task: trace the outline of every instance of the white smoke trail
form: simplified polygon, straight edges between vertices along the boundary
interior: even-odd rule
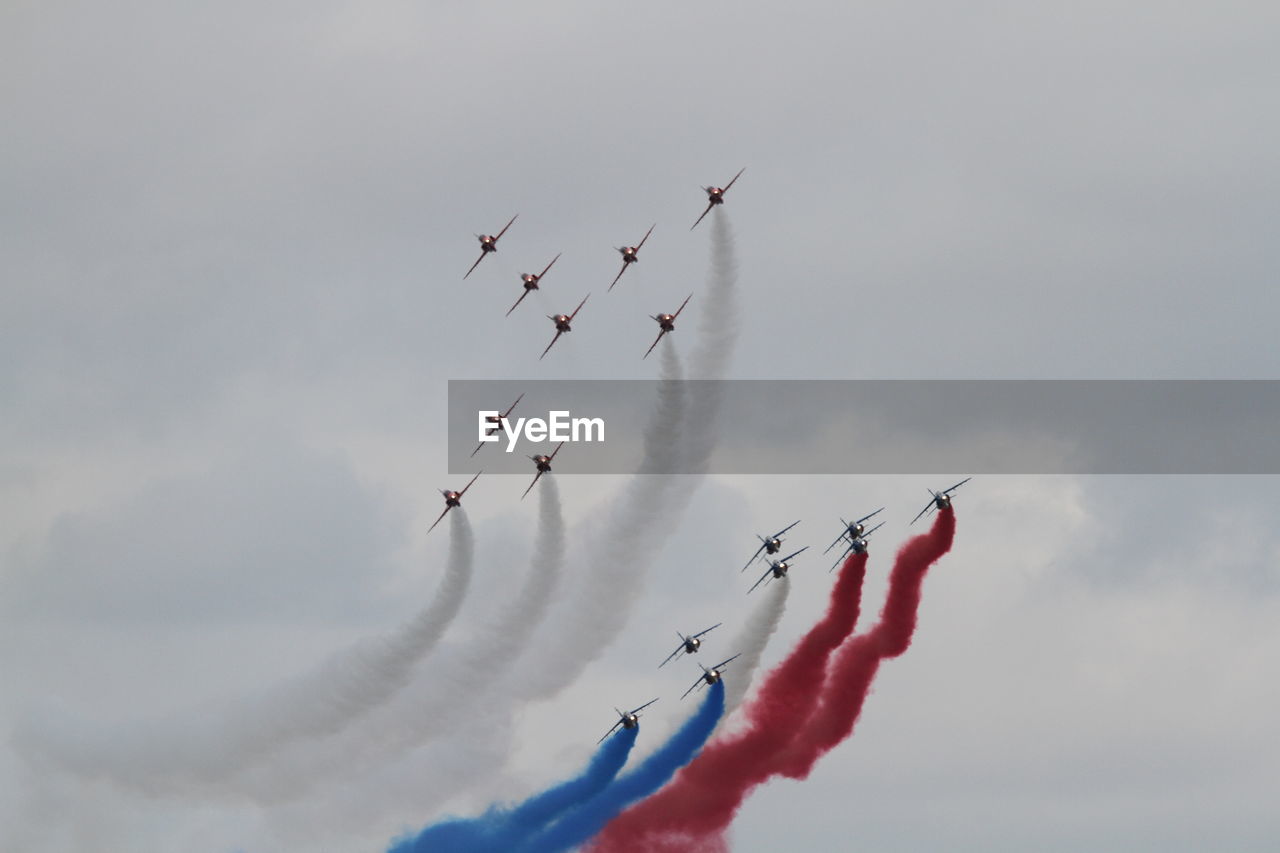
[[[65,768],[83,776],[102,776],[152,794],[169,794],[214,785],[261,762],[292,743],[338,732],[405,687],[415,665],[435,648],[459,612],[470,587],[474,558],[474,535],[462,507],[451,512],[451,541],[446,570],[432,603],[392,634],[367,639],[333,656],[313,672],[291,680],[260,695],[242,699],[218,712],[190,712],[177,719],[130,725],[127,730],[73,736],[87,727],[77,720],[59,724],[47,716],[27,724],[14,737],[25,753],[46,755]]]
[[[574,680],[626,626],[632,602],[638,599],[647,571],[661,550],[654,545],[662,541],[686,510],[714,449],[721,396],[716,388],[701,388],[686,401],[679,394],[680,367],[672,344],[664,348],[659,405],[645,433],[645,450],[638,474],[612,504],[605,524],[589,524],[584,552],[587,571],[573,599],[573,607],[532,657],[547,664],[524,668],[525,683],[517,689],[521,699],[549,698]],[[721,379],[731,363],[738,337],[736,288],[737,266],[732,233],[726,217],[718,208],[713,220],[706,309],[702,311],[692,362],[698,378]],[[676,476],[654,473],[674,470],[696,476]]]
[[[541,642],[527,653],[513,684],[503,689],[512,709],[532,700],[551,697],[572,682],[626,626],[632,603],[638,598],[647,570],[660,552],[659,546],[686,510],[701,477],[654,473],[676,470],[697,475],[704,473],[715,442],[721,395],[703,390],[688,398],[673,339],[663,348],[659,402],[645,430],[644,452],[637,473],[609,506],[603,524],[594,517],[583,525],[587,536],[576,584],[540,638]],[[737,270],[732,234],[722,214],[714,218],[707,306],[699,326],[695,357],[702,378],[722,379],[736,348],[738,336],[736,292]],[[490,774],[477,770],[466,781],[453,777],[454,787],[483,782]],[[786,592],[786,586],[769,601],[780,619]],[[766,642],[773,629],[762,616],[759,642]]]
[[[646,540],[650,529],[683,509],[664,510],[677,477],[649,472],[672,470],[680,452],[678,443],[685,405],[682,368],[676,347],[663,347],[658,401],[645,428],[640,472],[605,510],[605,520],[589,519],[574,589],[555,597],[565,552],[556,484],[542,491],[544,530],[554,507],[555,535],[545,535],[547,562],[539,562],[505,616],[469,636],[462,650],[427,662],[426,672],[392,704],[371,714],[360,729],[345,733],[338,743],[299,743],[264,772],[242,782],[257,800],[271,802],[329,779],[336,785],[374,768],[391,753],[414,751],[432,756],[432,765],[449,767],[447,778],[422,778],[412,791],[416,814],[422,815],[470,786],[485,783],[505,764],[511,741],[485,737],[460,739],[461,730],[477,724],[498,731],[509,731],[514,714],[528,701],[552,695],[574,680],[598,653],[602,639],[623,628],[617,613],[627,609],[648,563],[657,553]],[[397,808],[397,798],[373,799],[361,801],[362,818],[376,822]],[[543,643],[527,648],[530,632],[542,622]],[[548,604],[554,605],[555,618],[547,619]],[[513,632],[512,620],[522,620]]]
[[[740,650],[741,656],[735,663],[732,678],[726,677],[726,706],[721,726],[741,704],[750,688],[753,679],[767,645],[777,629],[784,613],[790,586],[789,578],[784,577],[767,585],[762,599],[751,612],[730,649]]]
[[[637,474],[607,509],[605,519],[588,522],[577,586],[542,637],[530,637],[552,603],[564,556],[562,520],[552,536],[546,513],[560,514],[556,486],[544,488],[544,551],[540,546],[528,581],[503,622],[468,638],[456,655],[435,659],[415,690],[401,691],[426,648],[415,654],[412,639],[425,626],[426,614],[392,637],[360,645],[314,675],[277,692],[210,732],[181,732],[186,744],[168,736],[159,750],[135,743],[121,745],[112,762],[116,778],[152,792],[182,793],[174,783],[232,782],[220,791],[267,803],[293,798],[324,778],[357,774],[394,750],[408,749],[482,717],[505,731],[520,704],[553,695],[574,681],[623,628],[662,538],[686,509],[698,479],[655,472],[681,470],[702,473],[714,445],[718,395],[684,400],[683,371],[673,340],[663,349],[659,402],[645,431],[643,456]],[[695,359],[704,378],[720,378],[730,361],[737,339],[734,244],[723,215],[714,216],[708,309],[703,313]],[[441,742],[428,752],[451,756],[449,779],[440,786],[443,797],[492,774],[510,748],[506,741],[482,739],[480,743]],[[439,616],[456,587],[447,580],[430,611]],[[467,526],[465,540],[469,582],[472,544]],[[332,738],[356,717],[364,724]],[[299,725],[292,716],[298,702],[317,706],[299,711]],[[527,662],[513,672],[505,664],[518,658]],[[686,405],[698,415],[686,427]],[[271,753],[273,760],[264,767],[258,759]],[[463,520],[454,512],[455,536]],[[421,808],[434,799],[430,795],[418,799]],[[85,751],[70,749],[69,758]]]
[[[784,614],[790,587],[789,578],[785,577],[767,585],[759,599],[731,643],[724,647],[726,653],[742,652],[740,656],[727,668],[724,678],[726,689],[725,712],[718,726],[719,730],[732,729],[740,724],[741,718],[730,719],[730,714],[740,706],[749,690],[768,643],[776,631]],[[632,760],[643,757],[666,741],[674,729],[674,725],[668,717],[648,723],[645,744],[637,747]],[[715,658],[703,663],[715,663]]]
[[[736,285],[738,273],[734,237],[728,217],[721,207],[715,207],[712,216],[711,243],[711,261],[706,302],[711,307],[701,312],[696,346],[691,355],[689,375],[694,379],[723,379],[734,354],[739,333],[738,306],[736,296]]]
[[[295,798],[325,780],[367,773],[377,764],[438,737],[453,736],[482,718],[497,726],[496,716],[510,714],[512,700],[503,692],[504,676],[516,664],[536,627],[543,621],[560,585],[565,563],[565,530],[557,481],[551,472],[539,479],[540,521],[532,559],[522,587],[493,618],[469,633],[453,653],[427,660],[414,683],[391,702],[373,711],[362,725],[320,742],[299,743],[264,768],[255,768],[237,781],[237,789],[260,803]],[[439,754],[453,756],[459,752],[477,762],[483,758],[468,747],[458,750],[446,745]],[[469,765],[464,758],[452,757],[443,760],[461,768]],[[443,792],[455,793],[453,782]],[[495,746],[494,741],[486,739],[485,747]]]
[[[530,665],[521,669],[512,690],[513,702],[551,697],[576,679],[625,625],[627,615],[644,579],[645,570],[658,553],[651,541],[664,533],[664,525],[673,523],[678,510],[671,501],[677,478],[659,471],[671,471],[677,461],[686,401],[682,383],[683,371],[673,342],[662,349],[662,380],[659,385],[658,404],[645,428],[643,456],[637,473],[607,506],[604,521],[584,524],[586,541],[573,595],[559,608],[560,618],[549,622],[536,649],[529,654]]]

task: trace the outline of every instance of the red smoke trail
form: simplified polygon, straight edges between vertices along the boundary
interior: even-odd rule
[[[791,742],[779,765],[778,773],[801,780],[807,777],[820,757],[851,734],[881,661],[902,655],[910,645],[915,628],[924,577],[930,566],[950,550],[955,532],[955,512],[949,507],[939,510],[930,532],[911,540],[899,551],[890,578],[889,592],[878,623],[868,632],[853,638],[843,646],[832,662],[820,704],[807,723]]]
[[[824,634],[828,642],[836,635],[828,629],[833,610],[839,606],[835,590],[827,617],[806,636],[790,657],[771,674],[747,710],[751,726],[741,735],[713,742],[663,790],[612,821],[590,847],[591,853],[665,853],[717,853],[728,849],[723,834],[749,790],[775,774],[805,779],[820,757],[850,735],[881,660],[903,654],[911,642],[925,573],[953,544],[955,521],[952,509],[939,510],[931,531],[909,540],[898,552],[891,575],[888,595],[878,623],[868,632],[845,641],[822,679],[822,669],[834,645],[824,651],[814,634]],[[842,568],[840,588],[848,576],[857,575],[858,592],[865,567],[865,554],[852,572],[852,556]],[[839,643],[853,627],[849,627],[835,642]]]
[[[816,708],[828,658],[852,632],[858,618],[867,554],[853,554],[843,563],[823,619],[806,634],[788,657],[767,675],[755,697],[742,708],[747,724],[743,730],[713,741],[661,791],[615,818],[588,848],[595,853],[653,849],[651,836],[657,833],[708,833],[728,824],[748,790],[768,778],[770,767],[769,757],[784,751],[797,727]]]

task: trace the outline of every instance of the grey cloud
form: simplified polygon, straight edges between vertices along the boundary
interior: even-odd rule
[[[206,473],[158,482],[113,506],[64,515],[54,525],[42,547],[9,578],[6,608],[13,615],[150,623],[293,621],[365,618],[385,606],[372,590],[396,568],[396,550],[403,545],[403,515],[359,483],[342,461],[279,445],[259,447],[235,458],[215,462]],[[352,587],[351,575],[358,574],[367,584]]]

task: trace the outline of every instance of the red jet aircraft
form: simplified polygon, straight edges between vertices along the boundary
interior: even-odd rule
[[[551,455],[537,455],[529,457],[535,464],[537,471],[535,477],[526,491],[522,496],[522,500],[529,493],[543,473],[551,472],[551,462],[562,447],[565,442],[562,441]]]
[[[497,235],[488,235],[478,234],[476,235],[481,245],[482,253],[464,276],[464,280],[470,275],[487,254],[497,250],[497,242],[519,215],[517,213]]]
[[[486,423],[494,425],[486,428],[486,435],[493,435],[501,429],[502,422],[506,420],[523,397],[522,392],[506,411],[500,414],[485,416]],[[470,456],[473,456],[488,442],[481,442]]]
[[[460,506],[462,497],[482,472],[478,472],[471,480],[461,491],[441,490],[445,500],[445,508],[440,515],[429,529],[428,532],[434,529],[444,517],[452,508]]]
[[[557,332],[540,357],[540,361],[546,355],[562,334],[566,333],[571,331],[571,323],[578,312],[588,299],[590,294],[588,294],[577,307],[572,314],[568,315],[561,314],[553,315],[547,315],[555,324]]]
[[[523,283],[524,291],[519,298],[507,312],[507,317],[532,290],[538,289],[542,278],[556,261],[561,256],[559,252],[548,265],[544,269],[541,273],[535,274],[527,273],[521,274],[521,279]]]
[[[660,333],[643,357],[646,358],[653,350],[666,333],[674,331],[674,322],[690,299],[691,294],[682,304],[675,314],[671,314],[649,315],[660,325]]]
[[[691,227],[691,230],[696,227],[713,207],[717,205],[723,204],[723,196],[738,178],[745,170],[744,166],[734,177],[729,183],[722,188],[712,186],[703,188],[708,195],[709,201],[707,207]]]
[[[611,284],[609,290],[613,288],[631,263],[638,262],[638,253],[656,225],[655,222],[646,233],[641,241],[637,245],[633,246],[615,247],[622,254],[623,260],[623,265],[619,272]]]

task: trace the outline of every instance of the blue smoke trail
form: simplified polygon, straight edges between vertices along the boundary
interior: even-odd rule
[[[617,779],[598,794],[571,811],[555,823],[518,846],[506,848],[517,853],[559,853],[584,843],[595,835],[615,816],[631,804],[652,794],[670,780],[677,770],[693,759],[713,732],[724,710],[725,688],[722,680],[711,685],[702,706],[676,733],[668,742],[632,771]]]
[[[576,777],[529,798],[516,806],[491,808],[481,817],[450,819],[427,827],[414,836],[394,842],[388,853],[427,853],[431,851],[447,851],[451,853],[484,853],[488,851],[510,851],[520,840],[535,834],[568,810],[592,798],[612,782],[625,763],[636,740],[639,728],[623,729],[606,740],[583,773]]]

